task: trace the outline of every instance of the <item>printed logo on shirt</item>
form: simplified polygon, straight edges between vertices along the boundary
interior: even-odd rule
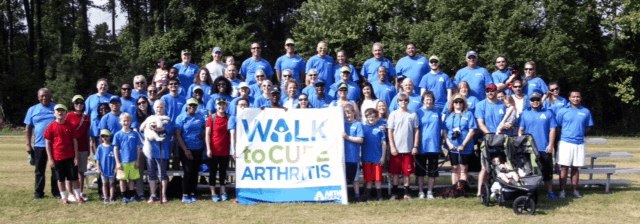
[[[391,88],[387,88],[386,87],[387,91],[392,91],[392,89]]]
[[[128,136],[129,139],[135,139],[135,137],[133,136]]]
[[[482,76],[482,73],[475,73],[475,76],[480,76],[478,77]]]
[[[328,65],[332,65],[334,63],[330,62],[327,62]]]
[[[470,120],[466,117],[462,117],[461,120]]]
[[[440,83],[444,82],[444,81],[443,77],[440,77],[438,81],[438,82],[442,82]]]
[[[258,68],[262,68],[261,69],[266,67],[263,65],[258,65]]]
[[[542,114],[540,117],[540,119],[545,120],[548,118],[544,115],[546,114]]]
[[[503,115],[504,113],[503,109],[500,109],[499,112],[500,115]]]
[[[417,62],[417,64],[421,65],[425,63],[423,62]]]
[[[438,115],[434,114],[430,116],[433,118],[438,118]]]
[[[389,63],[388,62],[384,62],[383,65],[385,67],[389,67]]]
[[[300,62],[300,60],[291,60],[295,63],[296,63]]]
[[[581,112],[578,112],[578,115],[585,116],[586,116],[586,114]]]
[[[560,103],[555,104],[559,106],[564,106],[564,103],[560,102]]]
[[[358,128],[356,126],[352,126],[351,128],[352,130],[356,130]]]
[[[529,86],[531,87],[535,87],[538,86],[534,83],[530,83]]]

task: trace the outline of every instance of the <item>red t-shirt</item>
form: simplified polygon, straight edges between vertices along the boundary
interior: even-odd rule
[[[211,134],[210,138],[211,142],[211,148],[208,150],[211,150],[213,156],[230,156],[230,134],[227,129],[228,125],[228,120],[229,120],[228,116],[221,117],[216,114],[214,114],[207,119],[206,127],[211,127]],[[216,116],[215,125],[212,120],[212,116]]]
[[[52,154],[54,161],[61,161],[75,156],[73,141],[75,137],[75,131],[74,127],[70,125],[70,123],[66,122],[63,124],[61,124],[56,121],[49,124],[45,130],[44,134],[44,138],[51,141],[52,147]]]
[[[78,137],[77,139],[78,143],[78,151],[83,152],[88,151],[89,147],[89,137],[90,119],[88,115],[78,114],[74,112],[69,112],[65,118],[65,123],[69,123],[72,126]],[[79,128],[79,126],[82,118],[84,120]]]

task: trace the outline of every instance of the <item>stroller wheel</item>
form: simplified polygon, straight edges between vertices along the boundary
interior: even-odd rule
[[[485,182],[485,184],[483,184],[483,187],[481,192],[482,194],[481,199],[483,204],[488,207],[489,206],[491,190],[490,189],[488,182]]]
[[[529,215],[534,215],[536,208],[536,204],[533,198],[525,196],[521,196],[517,198],[516,199],[513,204],[513,209],[515,214],[520,215],[526,214]]]

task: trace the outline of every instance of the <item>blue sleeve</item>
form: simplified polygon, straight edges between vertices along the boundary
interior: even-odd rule
[[[364,136],[362,123],[358,122],[356,122],[357,128],[355,137],[358,137],[363,138]]]
[[[85,101],[85,108],[84,113],[90,116],[91,115],[89,107],[91,98],[93,97],[89,96]]]
[[[281,65],[283,60],[282,57],[279,57],[276,62],[275,65],[275,67],[274,67],[276,71],[281,71]]]
[[[174,128],[176,129],[184,132],[184,124],[185,116],[184,114],[180,114],[176,119],[175,122],[175,126]]]
[[[301,62],[298,65],[298,70],[300,73],[304,73],[302,72],[306,73],[305,68],[306,70],[306,63],[304,59],[300,57]],[[300,80],[303,81],[305,80]]]
[[[26,115],[25,116],[24,123],[25,125],[33,127],[34,126],[32,121],[31,118],[33,111],[33,107],[30,107],[28,110]]]
[[[419,88],[423,88],[426,89],[427,87],[427,83],[428,75],[430,74],[424,74],[420,81],[418,85]]]
[[[231,116],[230,118],[229,116],[228,126],[227,130],[236,130],[236,126],[237,124],[236,120],[236,116]]]
[[[489,84],[494,84],[493,79],[486,69],[484,69],[484,78],[485,86]]]
[[[246,78],[247,74],[247,68],[248,60],[245,60],[242,64],[240,69],[238,73],[242,76]]]
[[[308,73],[311,68],[311,64],[313,60],[313,57],[312,57],[306,62],[305,67],[305,73]]]
[[[523,111],[523,113],[521,115],[519,120],[518,121],[518,126],[522,128],[525,128],[525,132],[526,131],[525,120],[525,119],[528,115],[528,112],[527,111]]]
[[[265,67],[266,69],[265,73],[267,74],[267,77],[272,77],[274,75],[274,71],[270,63],[263,59],[263,63],[267,64],[266,65]]]
[[[468,111],[466,116],[469,118],[470,122],[469,123],[469,129],[478,129],[478,127],[477,123],[475,119],[473,119],[473,115],[469,112]]]
[[[393,66],[393,62],[392,64],[391,60],[387,59],[387,60],[389,64],[388,72],[390,77],[394,77],[398,76],[396,75],[396,71],[394,67]]]
[[[215,112],[214,101],[215,100],[212,96],[206,104],[205,109],[212,112]]]
[[[116,146],[120,148],[122,148],[121,143],[120,137],[119,133],[117,133],[113,135],[113,141],[112,145],[115,147]]]
[[[562,126],[563,119],[562,118],[565,112],[563,111],[566,111],[562,108],[560,109],[559,109],[557,113],[555,119],[556,117],[557,126]]]
[[[458,86],[461,81],[462,77],[462,75],[461,71],[462,69],[458,71],[457,71],[453,81],[455,86]]]
[[[446,88],[449,89],[453,88],[457,85],[454,85],[454,84],[451,80],[449,76],[447,74],[445,81]]]
[[[108,114],[106,115],[104,115],[100,120],[99,126],[98,124],[99,130],[97,131],[103,130],[101,129],[106,129],[107,127],[107,121],[106,119]],[[114,134],[113,132],[112,134]]]
[[[351,71],[352,81],[355,82],[359,81],[359,78],[357,70],[353,65],[349,64],[347,65],[349,66]]]
[[[403,59],[401,58],[396,64],[395,68],[396,74],[397,76],[398,74],[398,76],[403,74]]]
[[[485,110],[485,104],[482,102],[476,104],[475,113],[475,115],[474,113],[476,119],[480,119],[484,120]]]
[[[540,79],[540,84],[541,84],[540,86],[542,87],[540,87],[542,91],[543,94],[549,92],[549,90],[548,85],[543,81],[545,80]]]
[[[360,75],[366,79],[368,79],[368,77],[366,73],[369,60],[367,60],[363,65],[360,72]],[[373,80],[367,80],[370,82]]]
[[[595,125],[594,124],[591,113],[590,112],[589,110],[588,117],[588,122],[587,127],[591,127]]]
[[[554,116],[553,117],[553,112],[549,111],[548,111],[549,113],[548,114],[550,118],[550,128],[556,128],[558,125]]]
[[[102,145],[99,145],[96,150],[95,154],[93,158],[94,160],[99,161],[99,156],[102,150]]]

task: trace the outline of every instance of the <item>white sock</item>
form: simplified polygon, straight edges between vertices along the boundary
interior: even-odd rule
[[[76,196],[76,198],[82,198],[82,194],[80,189],[76,189],[74,190],[73,190]]]
[[[67,197],[68,195],[66,191],[62,191],[64,192],[60,192],[61,198],[62,199],[67,199]]]
[[[427,195],[432,195],[432,191],[427,191]]]

